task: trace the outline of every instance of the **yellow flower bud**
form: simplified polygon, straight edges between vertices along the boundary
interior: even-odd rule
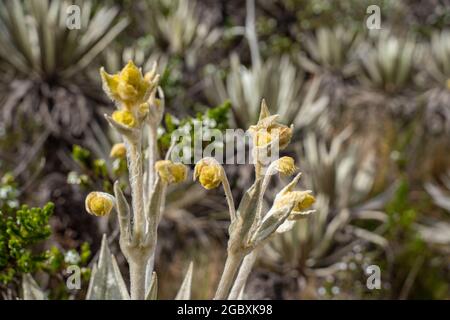
[[[271,115],[264,101],[262,102],[260,118],[256,125],[250,126],[249,131],[254,135],[255,139],[255,144],[259,147],[264,146],[270,143],[274,140],[278,140],[280,150],[285,149],[289,144],[293,134],[293,128],[284,125],[277,122],[278,115]]]
[[[279,173],[285,176],[290,176],[296,172],[297,168],[295,165],[295,162],[293,158],[285,156],[277,160],[277,169]]]
[[[204,188],[208,190],[213,189],[219,186],[223,179],[223,169],[220,164],[215,161],[214,159],[210,158],[206,158],[199,161],[196,165],[194,171],[194,180],[198,179],[200,183]]]
[[[110,157],[112,158],[115,158],[122,159],[126,157],[126,148],[124,143],[116,143],[116,145],[115,143],[111,149],[110,153]]]
[[[137,126],[137,122],[134,116],[130,111],[124,110],[121,110],[113,112],[112,117],[113,120],[125,126],[131,127],[135,127]]]
[[[187,167],[180,163],[174,163],[169,160],[160,160],[155,163],[155,169],[158,173],[160,177],[164,182],[169,183],[179,183],[185,181],[187,177]]]
[[[293,133],[293,131],[291,127],[284,126],[280,126],[276,129],[278,129],[279,145],[280,150],[285,149],[289,144],[291,140]]]
[[[292,214],[299,214],[307,209],[312,206],[316,199],[307,191],[289,191],[276,198],[274,204],[274,208],[281,208],[285,206],[294,205],[292,212]]]
[[[102,69],[101,70],[101,76],[102,78],[104,91],[114,100],[123,104],[124,107],[129,110],[135,106],[138,106],[147,100],[151,92],[156,87],[159,78],[158,75],[148,76],[144,77],[140,69],[130,60],[120,73],[111,76]]]
[[[114,205],[114,197],[108,193],[98,192],[92,192],[86,197],[85,204],[86,211],[90,214],[97,216],[104,216],[108,215],[111,211]]]
[[[300,212],[310,208],[315,202],[316,201],[314,197],[310,194],[306,194],[302,200],[298,202],[297,203],[293,210],[295,212]]]

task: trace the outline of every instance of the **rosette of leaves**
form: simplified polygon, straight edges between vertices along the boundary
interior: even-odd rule
[[[307,35],[302,39],[303,47],[303,51],[298,56],[298,60],[301,66],[307,71],[317,76],[321,79],[321,87],[320,93],[329,96],[331,104],[333,110],[345,103],[348,96],[348,92],[349,80],[354,77],[358,70],[357,58],[356,53],[361,40],[361,34],[359,30],[355,28],[345,28],[341,25],[332,29],[323,27],[317,29],[313,35]]]
[[[288,55],[281,58],[270,58],[260,64],[256,64],[248,68],[241,64],[237,55],[233,54],[230,60],[230,70],[223,80],[217,71],[212,78],[212,87],[208,87],[204,92],[211,101],[216,104],[229,99],[231,103],[235,125],[240,128],[247,128],[258,120],[260,103],[263,96],[271,107],[271,112],[278,114],[283,122],[294,124],[295,128],[299,130],[315,123],[327,107],[329,100],[319,95],[320,80],[316,79],[310,82],[305,81],[305,73],[294,66]]]
[[[187,66],[191,69],[195,66],[200,56],[204,53],[205,49],[212,47],[219,39],[221,32],[219,29],[213,27],[206,17],[200,15],[197,2],[193,0],[189,1],[177,0],[173,1],[161,0],[147,0],[145,4],[142,19],[147,24],[141,24],[146,34],[152,35],[155,43],[161,52],[169,52],[169,56],[175,56],[184,58]]]
[[[420,61],[421,52],[413,35],[408,35],[401,38],[396,36],[390,31],[382,31],[373,37],[373,41],[366,42],[359,52],[359,63],[361,70],[358,79],[361,85],[356,87],[352,93],[350,104],[354,106],[363,107],[369,104],[375,112],[386,111],[391,114],[395,114],[403,116],[410,116],[417,108],[414,89],[415,88],[414,77],[417,70],[417,61]]]
[[[436,31],[431,35],[430,45],[427,48],[424,60],[424,68],[425,73],[422,79],[422,86],[428,89],[425,95],[425,115],[424,120],[426,126],[431,133],[435,135],[448,135],[450,132],[450,108],[447,108],[450,104],[450,30],[447,29],[440,32]]]
[[[432,183],[430,182],[425,184],[426,189],[433,199],[436,205],[449,212],[450,212],[450,168],[447,173],[442,175],[440,178],[440,182]]]
[[[304,155],[301,167],[305,174],[305,186],[315,190],[317,200],[313,207],[317,213],[299,221],[290,231],[279,235],[271,241],[265,255],[267,264],[278,272],[296,277],[300,274],[305,281],[288,281],[285,294],[308,296],[306,287],[316,280],[320,282],[334,276],[342,269],[342,265],[354,260],[356,246],[362,249],[364,255],[371,256],[368,248],[375,247],[385,251],[388,243],[381,234],[387,219],[383,210],[394,189],[388,189],[377,195],[373,195],[373,190],[376,179],[375,152],[368,152],[364,144],[355,142],[348,144],[350,131],[346,130],[327,143],[313,134],[309,134],[303,141]],[[317,291],[308,297],[317,299]]]
[[[3,91],[0,100],[2,104],[2,119],[9,124],[17,122],[18,117],[25,116],[30,120],[44,124],[48,132],[64,137],[79,136],[86,128],[92,117],[92,112],[97,93],[90,84],[86,69],[91,66],[94,60],[127,25],[127,20],[117,20],[119,10],[113,7],[103,7],[99,1],[76,1],[72,4],[79,7],[80,29],[68,28],[69,13],[76,19],[77,11],[69,11],[69,3],[61,0],[38,0],[34,1],[0,1],[0,61],[8,72],[7,89]]]

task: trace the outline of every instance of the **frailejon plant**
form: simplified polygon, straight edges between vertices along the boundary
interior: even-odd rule
[[[91,192],[86,199],[86,210],[93,215],[104,216],[110,213],[114,207],[117,212],[120,232],[120,247],[128,263],[130,272],[130,295],[123,281],[114,258],[110,253],[104,237],[98,265],[94,268],[88,295],[89,299],[113,298],[132,299],[156,299],[157,279],[153,270],[154,256],[157,240],[157,231],[164,209],[166,190],[169,185],[183,182],[187,179],[188,169],[183,163],[176,163],[170,160],[170,148],[164,160],[157,160],[156,133],[164,113],[164,103],[162,90],[158,86],[159,75],[155,73],[156,67],[144,76],[131,60],[119,74],[110,75],[101,69],[101,73],[105,92],[117,103],[117,110],[110,115],[106,115],[109,124],[119,132],[123,139],[127,158],[131,196],[131,209],[118,183],[114,184],[114,195],[102,192]],[[255,182],[244,195],[237,209],[224,168],[214,158],[208,157],[204,158],[197,163],[194,170],[194,180],[198,180],[205,189],[211,189],[223,186],[229,209],[231,223],[229,229],[228,254],[223,273],[214,299],[228,299],[233,286],[241,293],[254,260],[246,263],[246,256],[255,256],[257,251],[274,233],[289,230],[296,220],[312,212],[307,210],[316,201],[309,191],[294,191],[300,177],[300,173],[283,189],[278,193],[270,209],[265,213],[262,205],[264,195],[274,174],[293,175],[296,170],[294,159],[287,157],[277,159],[267,166],[261,162],[262,154],[267,154],[275,143],[281,151],[289,144],[292,134],[292,128],[278,123],[278,115],[270,115],[268,108],[263,100],[259,121],[248,129],[252,137],[252,153],[255,169]],[[176,299],[189,299],[193,273],[191,264]],[[237,277],[241,268],[247,270],[243,276]],[[113,278],[114,286],[107,280],[108,276]],[[148,152],[143,152],[146,145]]]

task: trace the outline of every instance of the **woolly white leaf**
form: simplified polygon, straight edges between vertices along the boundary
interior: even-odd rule
[[[23,277],[22,281],[23,295],[23,299],[26,300],[47,300],[45,293],[41,290],[36,282],[30,274],[25,274]]]
[[[146,300],[157,300],[158,284],[158,280],[156,272],[153,272],[150,285],[149,290],[146,297]]]
[[[175,300],[190,300],[191,298],[191,288],[192,284],[193,268],[193,262],[191,262],[189,266],[188,270],[181,286],[175,298]]]
[[[115,259],[111,253],[108,245],[106,235],[104,235],[102,241],[98,263],[94,266],[91,277],[88,292],[86,298],[88,300],[126,300],[130,299],[125,283],[121,275]]]

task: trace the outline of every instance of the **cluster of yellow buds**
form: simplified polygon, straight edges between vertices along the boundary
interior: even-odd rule
[[[187,171],[188,171],[186,166],[180,163],[175,163],[169,160],[160,160],[155,163],[155,169],[162,181],[168,184],[175,183],[179,183],[185,181],[187,177]]]
[[[118,73],[113,75],[109,74],[102,68],[100,72],[102,77],[103,87],[108,96],[119,105],[119,110],[115,111],[112,115],[113,120],[122,125],[133,128],[139,125],[141,119],[145,117],[148,112],[148,106],[147,101],[152,93],[156,88],[159,80],[159,76],[156,72],[156,65],[144,76],[141,70],[130,60],[127,65]]]

